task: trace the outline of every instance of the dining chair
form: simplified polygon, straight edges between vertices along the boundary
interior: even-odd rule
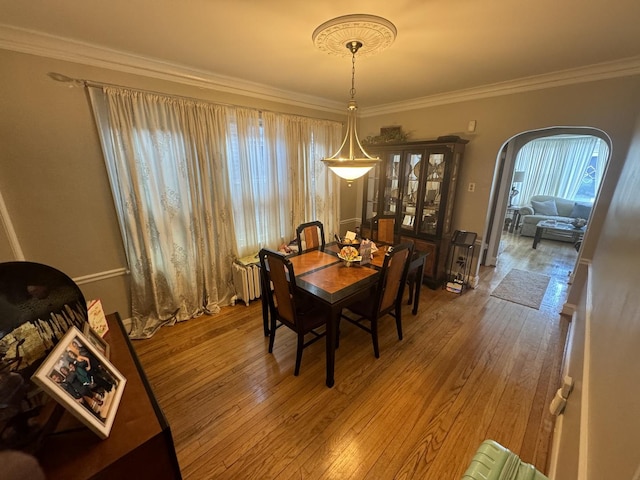
[[[289,259],[278,252],[263,248],[259,253],[261,267],[265,275],[265,281],[271,281],[273,289],[273,294],[267,296],[270,311],[269,348],[269,353],[273,353],[276,330],[283,325],[294,331],[297,335],[297,345],[294,375],[298,377],[301,362],[303,349],[312,344],[326,335],[326,330],[319,332],[315,331],[326,324],[326,313],[313,299],[299,290],[296,284],[294,269]],[[312,338],[305,342],[305,337],[310,334]]]
[[[374,242],[376,241],[386,243],[391,245],[395,243],[395,215],[381,215],[372,217],[370,226],[371,238]]]
[[[299,225],[296,230],[296,234],[299,251],[304,251],[314,249],[325,246],[325,240],[323,224],[319,221],[313,221],[305,223]],[[302,248],[302,240],[305,244],[305,249]]]
[[[399,341],[403,339],[401,317],[402,297],[409,263],[413,250],[413,245],[408,242],[391,247],[386,253],[378,282],[373,297],[365,298],[347,306],[346,309],[357,317],[355,319],[341,312],[340,319],[344,319],[364,330],[371,334],[372,338],[375,357],[379,359],[378,320],[386,315],[390,315],[395,318]]]

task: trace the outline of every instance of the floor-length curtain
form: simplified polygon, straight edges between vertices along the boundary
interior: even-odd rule
[[[131,274],[133,325],[132,338],[150,337],[161,324],[188,319],[203,313],[216,313],[221,305],[229,304],[234,293],[231,272],[231,262],[235,255],[235,244],[232,214],[227,207],[230,203],[225,151],[228,133],[225,107],[112,87],[94,88],[89,89],[111,183]]]
[[[520,194],[519,198],[528,200],[533,195],[549,195],[572,199],[576,194],[581,183],[594,151],[601,139],[591,136],[573,136],[571,137],[552,137],[533,140],[522,147],[518,153],[515,164],[515,171],[525,171],[525,177],[520,189]]]

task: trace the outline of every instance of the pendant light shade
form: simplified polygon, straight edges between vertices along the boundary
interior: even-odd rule
[[[335,174],[347,180],[349,187],[355,179],[360,178],[380,162],[379,158],[373,157],[366,152],[358,137],[356,125],[357,115],[357,104],[355,100],[355,55],[361,49],[368,54],[376,53],[392,43],[395,38],[396,30],[392,23],[380,17],[369,15],[348,15],[325,22],[313,32],[313,43],[319,48],[330,53],[343,56],[350,53],[352,58],[352,82],[347,113],[347,129],[343,142],[335,154],[322,160]],[[364,47],[364,41],[369,41],[368,47]]]

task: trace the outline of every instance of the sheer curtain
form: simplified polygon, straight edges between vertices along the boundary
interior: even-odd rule
[[[340,123],[215,104],[113,87],[88,87],[100,136],[130,270],[133,320],[132,338],[148,338],[161,326],[207,313],[218,313],[220,306],[229,304],[235,292],[232,281],[231,266],[235,258],[256,252],[261,245],[276,249],[283,239],[292,239],[297,224],[318,218],[332,231],[337,231],[339,216],[339,182],[319,160],[339,145],[342,128]]]
[[[339,217],[339,180],[331,174],[320,160],[340,144],[342,128],[340,123],[269,112],[254,112],[238,109],[236,113],[237,137],[251,140],[232,145],[229,173],[233,192],[234,214],[239,253],[242,257],[256,252],[263,246],[275,249],[283,242],[287,242],[294,237],[296,225],[306,221],[317,220],[323,222],[326,231],[338,231]]]
[[[596,170],[594,176],[595,186],[595,190],[596,194],[598,193],[600,184],[601,184],[608,163],[609,155],[609,148],[605,141],[600,140],[600,143],[598,149],[598,153],[596,166]]]
[[[525,203],[533,195],[551,195],[569,199],[573,199],[577,192],[595,149],[600,143],[605,144],[599,138],[591,136],[574,136],[570,137],[552,137],[533,140],[522,147],[516,156],[515,171],[525,171],[525,177],[520,189],[520,197]]]

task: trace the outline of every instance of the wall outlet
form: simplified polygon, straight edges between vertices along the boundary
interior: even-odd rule
[[[471,192],[475,192],[475,190],[476,184],[474,183],[469,183],[468,187],[468,191]]]

